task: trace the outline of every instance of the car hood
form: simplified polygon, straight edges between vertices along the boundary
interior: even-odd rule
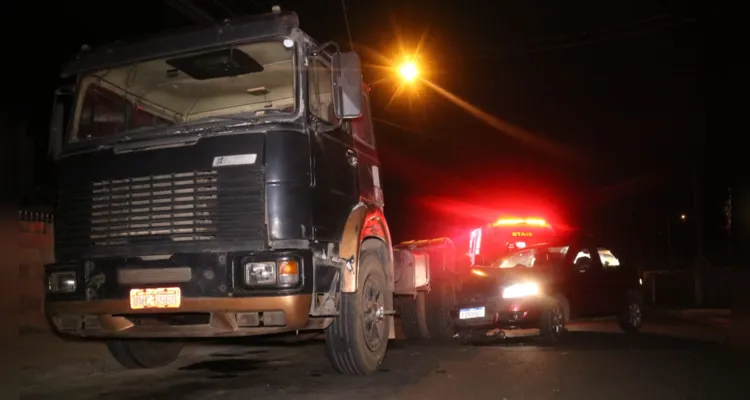
[[[501,295],[503,289],[514,284],[526,282],[533,282],[543,285],[550,282],[555,277],[548,271],[543,271],[529,268],[517,267],[518,268],[498,269],[480,269],[486,275],[480,275],[472,273],[463,280],[461,291],[459,298],[465,301],[468,299],[474,299],[480,296],[484,299]]]

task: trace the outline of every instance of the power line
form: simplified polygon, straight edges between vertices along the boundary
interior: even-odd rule
[[[188,0],[162,0],[168,5],[192,21],[199,24],[215,24],[215,19],[203,10],[193,4]]]
[[[575,34],[569,34],[552,37],[546,40],[536,42],[540,44],[523,50],[490,56],[488,58],[497,59],[510,58],[520,56],[559,50],[573,47],[577,47],[599,43],[630,36],[637,36],[652,31],[656,30],[676,27],[684,24],[695,23],[706,18],[721,14],[721,10],[714,10],[705,14],[701,17],[686,15],[680,17],[677,15],[683,13],[687,10],[683,10],[659,15],[620,25],[613,28],[601,28],[593,34],[610,33],[605,35],[590,37],[591,35],[586,32],[582,32]],[[556,39],[568,38],[573,39],[568,41],[546,46],[542,44],[557,41]],[[665,23],[650,26],[646,23],[666,19]],[[633,29],[631,28],[644,24],[648,26],[640,29]]]
[[[219,0],[214,0],[214,3],[220,8],[227,14],[231,17],[234,16],[234,13],[225,5]]]
[[[557,35],[531,39],[528,42],[530,50],[542,47],[549,47],[544,45],[554,44],[555,42],[564,44],[567,40],[578,40],[582,37],[597,35],[604,33],[621,30],[629,27],[646,24],[655,21],[667,18],[671,18],[689,11],[696,11],[688,8],[681,9],[642,18],[624,23],[611,27],[605,27],[590,31],[589,30],[572,33],[565,33]]]
[[[353,52],[354,50],[354,46],[348,18],[346,5],[345,0],[341,0],[344,17],[346,25],[347,32],[350,43],[350,47]]]

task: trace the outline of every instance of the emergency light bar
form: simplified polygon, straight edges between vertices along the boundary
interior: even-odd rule
[[[544,219],[540,218],[501,218],[492,224],[492,226],[500,226],[523,225],[528,225],[544,227],[548,227],[550,225]]]

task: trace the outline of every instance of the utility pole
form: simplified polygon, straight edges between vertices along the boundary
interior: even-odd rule
[[[702,306],[704,301],[703,294],[703,286],[702,271],[705,263],[705,259],[703,246],[702,223],[702,214],[701,199],[697,172],[694,172],[692,178],[693,205],[694,219],[694,228],[696,250],[695,259],[693,265],[694,299],[695,306]]]
[[[672,223],[671,218],[667,217],[666,220],[666,228],[667,250],[667,260],[669,269],[674,269],[674,264],[672,238],[672,229],[671,227]]]

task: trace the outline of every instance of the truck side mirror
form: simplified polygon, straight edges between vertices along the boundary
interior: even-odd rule
[[[64,135],[66,110],[65,101],[70,102],[74,93],[72,85],[59,88],[55,93],[52,114],[50,125],[48,151],[48,155],[53,158],[57,157],[62,150],[62,146]]]
[[[361,61],[356,52],[338,52],[333,55],[334,109],[337,118],[344,119],[355,119],[360,117],[363,113],[363,90]]]

